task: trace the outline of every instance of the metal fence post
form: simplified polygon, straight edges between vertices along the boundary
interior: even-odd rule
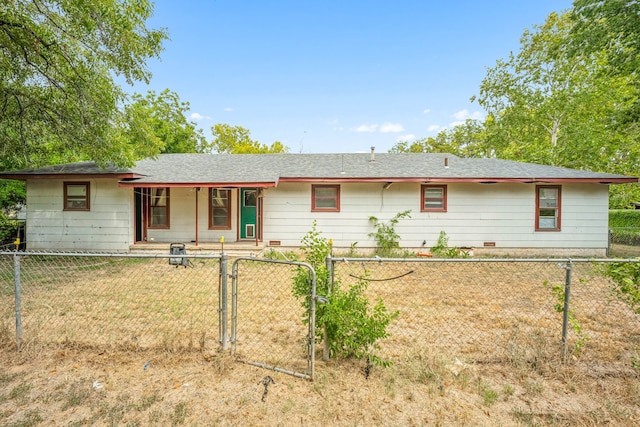
[[[21,257],[16,253],[14,256],[14,281],[15,299],[16,333],[16,342],[17,350],[20,350],[23,332],[22,328],[21,307],[21,288],[20,267]]]
[[[327,295],[322,295],[327,298],[330,299],[331,294],[333,289],[334,281],[334,266],[331,255],[326,256],[327,282]],[[323,327],[323,361],[328,361],[330,358],[330,346],[328,338],[326,323]]]
[[[568,326],[570,314],[570,306],[571,284],[572,267],[572,263],[571,259],[568,259],[567,264],[565,268],[566,271],[565,282],[564,303],[563,314],[562,339],[563,347],[563,362],[566,363],[567,361],[567,340]]]
[[[227,350],[228,346],[228,271],[228,255],[223,253],[221,256],[220,265],[220,278],[219,301],[219,323],[220,327],[219,334],[219,338],[222,346],[222,350]]]

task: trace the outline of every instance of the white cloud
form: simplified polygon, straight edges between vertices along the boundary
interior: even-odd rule
[[[396,133],[404,131],[404,127],[400,124],[388,123],[390,122],[385,122],[380,128],[380,132],[385,133]]]
[[[453,118],[456,119],[456,122],[463,122],[468,119],[481,120],[484,118],[482,113],[478,111],[471,113],[466,109],[463,109],[453,114]]]
[[[198,121],[207,119],[208,120],[212,118],[208,116],[204,116],[196,112],[193,112],[189,117],[190,119]]]
[[[224,110],[224,111],[229,112],[231,112],[235,110],[231,107],[226,107]]]
[[[396,141],[411,141],[417,138],[416,137],[414,134],[408,134],[406,135],[401,136],[397,138],[396,137]]]
[[[359,133],[372,133],[376,132],[385,133],[396,133],[404,131],[404,127],[400,124],[386,122],[381,125],[377,124],[363,124],[356,127],[349,129]]]
[[[429,109],[425,109],[424,111],[423,109],[423,114],[425,114],[425,115],[430,113],[432,111]]]
[[[436,132],[442,129],[441,126],[437,125],[431,125],[426,129],[430,132]]]
[[[352,128],[353,131],[361,133],[372,133],[377,131],[378,127],[378,125],[373,124],[375,125],[360,125],[354,128]]]

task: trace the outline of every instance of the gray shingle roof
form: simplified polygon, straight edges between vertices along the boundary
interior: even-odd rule
[[[219,154],[164,154],[155,159],[140,160],[132,169],[111,168],[103,169],[90,162],[85,162],[19,171],[0,173],[0,177],[24,179],[30,176],[47,175],[113,175],[134,174],[143,177],[130,181],[136,184],[208,184],[277,183],[284,180],[328,180],[341,181],[365,180],[468,181],[489,181],[519,180],[523,181],[588,180],[607,182],[637,182],[637,178],[618,175],[495,159],[461,158],[450,154],[396,153],[376,153],[373,161],[370,153],[352,153],[348,154],[245,154],[241,155]]]

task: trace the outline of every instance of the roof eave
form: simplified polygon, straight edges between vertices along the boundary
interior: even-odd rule
[[[383,178],[363,177],[318,177],[314,178],[300,177],[288,177],[286,178],[281,178],[279,182],[327,182],[338,183],[343,182],[364,183],[391,182],[398,183],[402,182],[413,183],[417,182],[422,183],[480,183],[484,184],[501,183],[537,183],[541,184],[562,183],[588,183],[611,184],[638,183],[638,178],[634,177],[623,177],[565,178],[506,178],[502,177],[498,178],[488,177],[412,177],[408,178],[402,177],[387,177]]]
[[[166,188],[192,188],[196,187],[207,188],[257,188],[274,187],[278,184],[275,182],[199,182],[174,182],[170,183],[166,182],[148,182],[126,181],[118,181],[118,187],[135,188],[157,188],[161,187]]]
[[[132,179],[138,179],[144,176],[136,173],[127,172],[125,173],[93,173],[61,174],[54,173],[44,174],[28,174],[30,173],[22,174],[0,174],[0,179],[7,179],[24,181],[34,179],[40,180],[45,179],[47,180],[52,179],[92,179],[99,178]]]

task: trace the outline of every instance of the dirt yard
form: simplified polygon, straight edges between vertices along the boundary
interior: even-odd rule
[[[575,312],[588,339],[583,344],[576,330],[570,336],[570,353],[565,364],[561,356],[553,294],[543,281],[557,282],[563,279],[565,270],[554,264],[516,266],[427,264],[423,265],[367,266],[366,271],[374,281],[369,289],[401,313],[379,353],[394,363],[388,367],[368,367],[364,361],[342,360],[322,361],[321,349],[316,348],[315,379],[310,381],[243,363],[212,345],[201,343],[174,348],[165,341],[154,348],[113,346],[104,336],[130,328],[150,334],[155,331],[134,313],[148,312],[153,319],[163,298],[153,302],[148,280],[166,280],[174,286],[169,307],[180,320],[186,313],[175,300],[181,291],[175,287],[186,276],[199,272],[155,266],[129,286],[146,297],[144,305],[136,295],[125,298],[97,288],[111,276],[92,272],[82,278],[91,297],[84,300],[76,283],[48,283],[37,291],[46,293],[48,302],[41,312],[55,314],[40,323],[44,332],[57,333],[59,321],[67,333],[76,314],[75,328],[88,326],[97,317],[100,333],[91,328],[94,345],[88,344],[86,335],[70,334],[63,340],[28,342],[19,353],[15,348],[11,325],[5,322],[0,333],[0,424],[8,426],[56,425],[61,426],[101,425],[112,426],[181,425],[192,426],[306,426],[327,425],[350,426],[631,426],[640,424],[640,335],[637,318],[604,293],[606,284],[586,270],[574,270]],[[254,331],[253,343],[265,340],[259,351],[239,341],[238,354],[261,358],[267,344],[290,349],[303,370],[305,361],[298,344],[284,334],[292,320],[277,310],[292,311],[289,288],[270,284],[265,273],[241,283],[239,319],[251,318],[237,328],[241,338]],[[351,263],[342,267],[343,282],[363,274],[365,267]],[[61,293],[62,285],[73,292],[61,297],[74,302],[58,310],[52,296]],[[144,268],[136,264],[118,265],[118,276],[129,277]],[[119,303],[86,304],[101,295]],[[199,327],[193,316],[178,322],[184,327]],[[261,307],[267,302],[274,304],[266,313],[249,307]],[[95,311],[101,306],[113,317],[99,317]],[[195,313],[198,299],[189,300]]]

